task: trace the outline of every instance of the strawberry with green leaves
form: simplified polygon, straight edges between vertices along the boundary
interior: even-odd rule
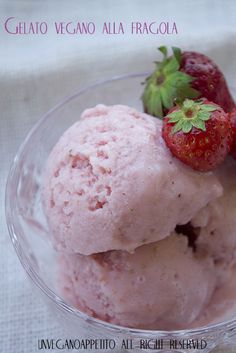
[[[186,99],[183,103],[171,109],[163,121],[162,136],[173,155],[186,164],[196,170],[205,172],[212,170],[222,163],[231,149],[233,138],[233,134],[228,114],[218,105],[205,99],[194,100]]]
[[[159,48],[164,56],[162,62],[156,62],[156,69],[146,80],[146,85],[142,97],[144,111],[149,114],[161,118],[174,106],[176,102],[180,102],[187,98],[194,99],[204,97],[213,102],[220,105],[226,112],[230,112],[234,108],[235,104],[227,86],[227,84],[223,74],[214,62],[206,56],[200,53],[188,51],[181,52],[179,48],[172,47],[173,55],[169,57],[167,55],[167,48],[163,46]]]

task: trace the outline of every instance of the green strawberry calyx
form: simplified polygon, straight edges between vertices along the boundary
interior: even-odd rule
[[[170,120],[168,122],[173,124],[172,133],[174,134],[180,131],[185,133],[189,133],[192,129],[194,127],[202,131],[206,131],[206,123],[211,117],[212,112],[218,109],[217,105],[209,104],[205,104],[203,100],[198,100],[194,101],[189,99],[185,99],[183,103],[178,107],[178,109],[168,114],[165,118],[167,118]]]
[[[163,54],[163,60],[155,62],[156,68],[154,72],[150,76],[146,78],[145,84],[146,84],[144,91],[141,98],[143,102],[145,112],[154,116],[161,118],[165,115],[165,111],[173,107],[176,101],[180,102],[187,98],[194,99],[200,96],[199,92],[191,87],[191,83],[194,79],[192,76],[180,71],[181,55],[181,50],[176,47],[172,47],[173,55],[167,58],[167,49],[164,45],[157,49]]]

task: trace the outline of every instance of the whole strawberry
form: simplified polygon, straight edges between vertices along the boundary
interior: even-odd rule
[[[211,171],[224,161],[232,146],[233,136],[231,125],[228,115],[220,106],[205,99],[195,101],[186,99],[181,106],[177,106],[172,109],[164,119],[163,124],[162,136],[173,155],[186,164],[199,171]]]
[[[234,108],[230,113],[229,115],[232,129],[233,133],[233,141],[231,149],[231,151],[230,151],[233,157],[236,159],[236,108]]]
[[[160,62],[156,62],[156,70],[146,79],[146,83],[144,91],[142,95],[142,99],[145,112],[155,116],[161,118],[174,106],[176,102],[180,102],[187,98],[191,99],[204,97],[213,102],[220,105],[226,112],[231,111],[235,105],[232,97],[229,91],[223,74],[214,62],[209,58],[202,54],[194,52],[183,52],[178,48],[173,47],[173,56],[167,57],[167,48],[163,46],[159,48],[165,58]]]

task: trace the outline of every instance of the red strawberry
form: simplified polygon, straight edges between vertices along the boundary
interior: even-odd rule
[[[233,143],[231,148],[231,152],[232,156],[236,159],[236,109],[235,107],[229,115],[232,129],[233,133]]]
[[[172,109],[164,119],[163,124],[162,136],[173,155],[189,166],[196,170],[203,171],[208,171],[213,169],[223,162],[230,150],[233,139],[233,135],[230,122],[228,115],[220,106],[205,99],[195,101],[186,99],[181,106],[177,106]]]
[[[234,108],[235,104],[233,99],[230,93],[225,79],[223,74],[215,63],[208,57],[200,53],[187,51],[182,53],[180,67],[180,71],[186,73],[195,79],[191,82],[191,86],[199,92],[201,97],[204,97],[213,102],[221,106],[226,112],[230,112]]]
[[[213,102],[220,105],[227,112],[231,111],[235,105],[229,91],[223,74],[212,60],[202,54],[194,52],[185,52],[181,53],[180,49],[173,47],[173,56],[167,57],[167,47],[160,47],[159,50],[163,53],[164,57],[163,61],[156,63],[156,69],[146,80],[146,85],[142,97],[143,104],[145,112],[155,116],[161,118],[175,105],[176,101],[180,102],[187,98],[195,98],[204,97]]]

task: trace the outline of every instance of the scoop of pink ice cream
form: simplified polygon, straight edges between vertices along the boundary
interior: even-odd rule
[[[87,256],[76,254],[71,255],[65,254],[61,255],[60,272],[60,285],[66,299],[77,307],[91,315],[110,322],[131,327],[153,329],[177,329],[186,327],[198,316],[208,303],[216,284],[216,277],[212,259],[205,257],[197,257],[187,245],[187,238],[181,235],[174,234],[161,241],[139,247],[132,254],[125,251],[111,251],[104,253]]]
[[[140,245],[160,240],[168,236],[175,228],[177,224],[183,224],[189,222],[198,211],[216,198],[222,194],[222,188],[216,177],[211,173],[199,173],[184,165],[172,156],[166,146],[161,136],[161,122],[157,119],[125,106],[110,106],[99,105],[82,113],[82,118],[65,132],[53,149],[49,157],[44,177],[43,198],[45,213],[47,217],[55,247],[60,251],[71,252],[78,252],[86,255],[115,249],[132,251]]]

